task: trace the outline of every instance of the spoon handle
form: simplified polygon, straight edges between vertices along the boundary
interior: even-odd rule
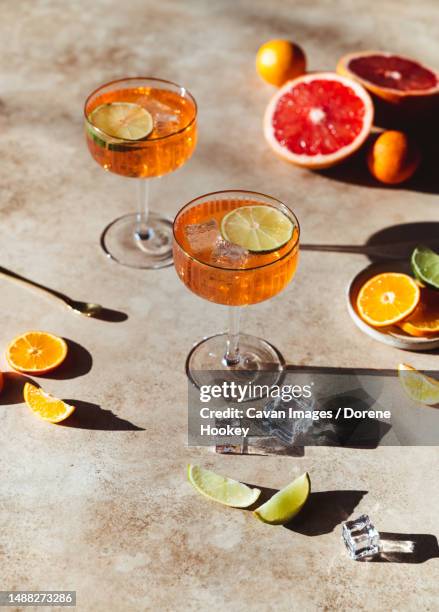
[[[25,287],[47,297],[51,298],[59,303],[62,303],[65,307],[72,308],[69,298],[61,293],[30,280],[14,272],[7,270],[0,266],[0,277],[13,281],[17,285]]]
[[[335,252],[367,255],[383,259],[398,260],[409,259],[413,250],[419,243],[419,241],[410,241],[406,242],[397,242],[388,244],[344,245],[312,244],[302,244],[300,248],[306,251]],[[432,248],[439,246],[439,242],[429,240],[428,245]]]

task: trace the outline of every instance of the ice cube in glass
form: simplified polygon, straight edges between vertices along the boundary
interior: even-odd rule
[[[211,263],[226,268],[239,268],[243,267],[247,258],[248,251],[242,247],[220,238],[216,242],[211,255]]]
[[[212,249],[217,242],[221,237],[219,230],[218,224],[215,219],[212,219],[203,223],[187,225],[185,228],[185,234],[192,250],[195,255],[207,249]]]

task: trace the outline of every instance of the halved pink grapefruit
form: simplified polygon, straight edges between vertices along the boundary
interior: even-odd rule
[[[365,51],[348,54],[341,58],[337,65],[337,73],[354,79],[379,98],[393,104],[406,104],[410,101],[418,101],[424,100],[439,101],[439,76],[437,72],[423,65],[417,61],[400,55],[378,51]]]
[[[333,73],[314,73],[302,76],[288,82],[274,95],[267,108],[264,119],[264,134],[269,144],[278,155],[296,165],[313,169],[327,168],[340,162],[353,153],[363,144],[370,132],[373,120],[373,106],[370,96],[361,85],[352,80]]]

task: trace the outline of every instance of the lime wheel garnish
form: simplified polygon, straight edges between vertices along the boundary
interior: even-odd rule
[[[221,233],[224,239],[232,243],[240,246],[251,252],[267,252],[277,250],[286,244],[292,237],[295,225],[283,212],[271,206],[262,205],[238,207],[225,215],[221,223]]]
[[[284,85],[273,97],[266,110],[264,122],[264,133],[268,142],[275,152],[285,159],[297,165],[315,169],[329,167],[341,161],[356,151],[363,143],[369,134],[373,119],[373,106],[370,96],[362,86],[351,80],[332,73],[315,73],[300,77]]]
[[[100,105],[91,112],[88,117],[89,122],[96,128],[109,137],[124,140],[135,141],[144,139],[153,131],[153,120],[151,115],[146,109],[139,105],[134,103],[120,102],[114,102]]]

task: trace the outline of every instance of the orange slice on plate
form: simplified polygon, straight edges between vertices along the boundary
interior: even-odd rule
[[[46,332],[34,331],[30,331],[15,338],[9,345],[6,352],[6,357],[9,364],[12,368],[20,372],[35,374],[43,374],[53,370],[63,362],[67,355],[68,348],[65,340],[61,338]]]
[[[40,388],[27,382],[24,387],[24,399],[27,405],[33,412],[35,414],[44,420],[54,423],[58,423],[64,420],[74,412],[75,408],[74,406],[69,405],[45,392]]]
[[[398,273],[382,273],[371,278],[361,287],[356,302],[358,313],[365,322],[374,327],[384,327],[396,324],[412,314],[420,301],[420,289],[415,280],[406,274]]]
[[[418,337],[427,337],[439,335],[439,291],[426,288],[422,288],[420,302],[412,314],[398,324],[400,328],[404,330],[407,334]]]

